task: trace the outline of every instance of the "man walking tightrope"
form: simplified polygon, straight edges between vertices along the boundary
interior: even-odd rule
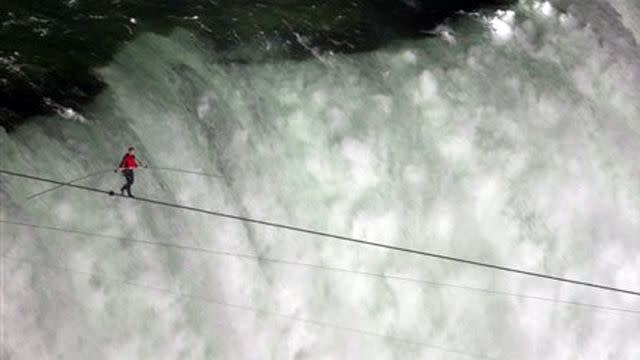
[[[121,171],[125,178],[126,182],[120,190],[122,196],[124,197],[125,189],[129,197],[134,197],[131,192],[131,188],[134,182],[134,170],[143,165],[135,158],[135,149],[132,147],[130,147],[120,163],[119,167],[116,171]]]

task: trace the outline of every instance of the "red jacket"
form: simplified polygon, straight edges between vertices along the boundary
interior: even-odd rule
[[[134,169],[138,167],[139,166],[137,161],[135,157],[135,155],[126,154],[121,162],[119,166],[119,168],[125,168]]]

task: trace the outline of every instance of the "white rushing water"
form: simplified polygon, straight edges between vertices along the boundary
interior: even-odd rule
[[[150,170],[137,172],[134,194],[382,242],[631,289],[640,289],[640,84],[640,8],[635,0],[577,1],[562,11],[554,4],[527,0],[490,16],[472,15],[441,31],[441,37],[405,42],[367,54],[324,56],[306,61],[247,65],[217,64],[215,54],[181,29],[166,37],[144,34],[123,48],[110,65],[98,70],[109,88],[84,110],[34,120],[10,134],[0,133],[1,168],[64,180],[115,166],[129,144],[153,166],[216,172],[222,179]],[[374,273],[403,276],[437,283],[426,284],[143,245],[2,224],[2,285],[2,359],[455,359],[473,356],[501,359],[640,359],[640,315],[449,287],[453,285],[639,310],[639,298],[365,247],[69,189],[60,189],[26,202],[25,197],[50,185],[2,176],[0,218],[144,240],[179,244]],[[122,179],[110,172],[82,183],[106,189],[118,189]]]

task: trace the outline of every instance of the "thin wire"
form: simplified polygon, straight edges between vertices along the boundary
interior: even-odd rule
[[[446,255],[386,244],[373,242],[351,237],[313,230],[295,226],[257,219],[214,211],[178,204],[171,203],[152,199],[137,197],[133,198],[115,194],[111,191],[85,186],[70,184],[69,187],[96,193],[105,194],[121,198],[195,212],[225,218],[232,219],[255,224],[323,237],[374,247],[417,255],[486,268],[519,274],[534,277],[577,285],[631,295],[640,297],[640,291],[623,289],[611,286],[567,278],[493,264]],[[59,181],[0,169],[0,173],[12,176],[56,184],[65,184]]]
[[[636,310],[565,300],[556,299],[545,297],[514,293],[496,290],[437,282],[400,276],[368,272],[316,264],[297,262],[260,256],[204,248],[193,246],[162,242],[148,241],[116,236],[62,228],[0,219],[0,223],[77,235],[93,237],[154,246],[204,253],[219,256],[223,256],[239,258],[254,261],[261,261],[278,264],[291,266],[304,267],[319,270],[346,273],[388,280],[394,280],[434,286],[454,288],[489,294],[528,299],[546,302],[577,306],[593,309],[624,313],[636,315],[640,315],[640,310]]]
[[[109,172],[113,171],[113,169],[108,169],[110,170],[102,170],[92,173],[89,174],[79,178],[74,179],[66,183],[57,185],[44,190],[34,194],[28,196],[26,200],[30,200],[34,198],[52,191],[64,186],[67,186],[86,179],[99,175]]]
[[[434,349],[448,353],[452,353],[470,358],[487,359],[494,359],[486,356],[468,353],[440,346],[413,340],[409,340],[365,330],[350,327],[316,320],[278,313],[250,306],[234,304],[213,298],[194,294],[187,294],[168,289],[131,281],[109,277],[105,277],[88,272],[75,270],[67,267],[49,264],[45,264],[28,259],[24,259],[6,255],[0,255],[1,257],[21,263],[29,264],[32,266],[57,270],[114,283],[160,292],[179,298],[195,300],[220,306],[233,308],[253,313],[260,316],[281,318],[310,325],[355,333],[367,336],[385,339],[400,343]]]
[[[201,176],[217,178],[221,178],[224,176],[217,174],[211,174],[207,173],[181,169],[164,167],[153,167],[149,166],[149,167],[144,168],[140,168],[138,169],[145,170],[145,169],[152,170],[160,170],[174,172],[180,173],[197,175]]]

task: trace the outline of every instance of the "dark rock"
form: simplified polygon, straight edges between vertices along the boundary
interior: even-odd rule
[[[416,0],[272,0],[257,1],[237,0],[185,0],[181,1],[107,0],[84,1],[52,0],[5,0],[0,7],[0,14],[7,19],[0,26],[0,126],[10,131],[30,117],[54,112],[61,107],[79,108],[102,90],[104,85],[92,70],[109,62],[120,46],[142,32],[168,33],[176,27],[184,27],[199,35],[227,56],[221,60],[243,63],[287,58],[300,59],[309,56],[311,47],[315,51],[356,52],[374,49],[391,40],[403,37],[425,36],[425,32],[460,11],[509,4],[513,0],[444,0],[438,1]],[[248,47],[261,39],[274,39],[283,45],[276,52],[260,54],[239,51],[244,47]],[[304,37],[305,45],[299,41],[298,36]]]

